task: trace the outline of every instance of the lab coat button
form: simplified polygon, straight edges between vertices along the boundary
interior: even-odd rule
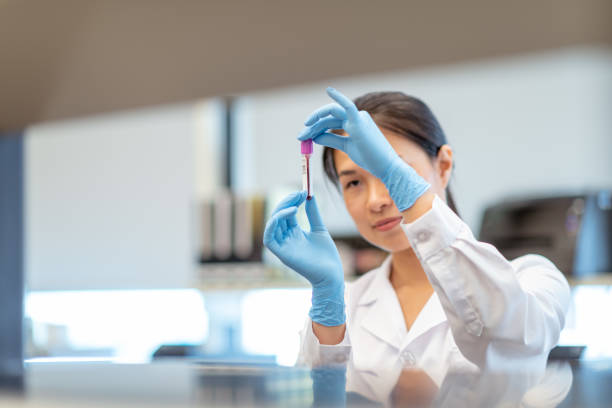
[[[400,357],[401,361],[405,364],[404,365],[410,366],[414,366],[416,363],[416,359],[414,355],[410,351],[406,350],[405,350],[401,353]]]
[[[430,231],[424,230],[417,232],[417,240],[420,242],[425,242],[429,240],[431,236],[431,235]]]

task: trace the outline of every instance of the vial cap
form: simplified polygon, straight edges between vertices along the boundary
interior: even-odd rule
[[[312,139],[306,139],[308,140],[301,141],[301,154],[312,154],[313,150],[313,143]]]

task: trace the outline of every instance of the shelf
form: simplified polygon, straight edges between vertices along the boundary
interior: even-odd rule
[[[275,288],[306,288],[310,287],[309,283],[294,272],[287,268],[272,267],[259,262],[247,262],[235,263],[230,262],[226,263],[205,263],[198,266],[197,282],[192,286],[202,291],[233,290],[268,289]]]
[[[227,263],[207,263],[199,265],[197,279],[192,287],[204,292],[209,291],[233,290],[238,291],[256,289],[311,288],[309,282],[287,267],[272,267],[259,262],[255,262],[233,263],[229,262]],[[345,281],[350,282],[359,277],[345,277]]]
[[[212,291],[233,291],[231,290],[239,291],[255,289],[276,289],[299,288],[310,288],[309,282],[288,279],[284,280],[279,279],[273,280],[250,281],[246,280],[227,281],[227,280],[212,281],[203,283],[201,282],[193,286],[195,288],[203,292]]]

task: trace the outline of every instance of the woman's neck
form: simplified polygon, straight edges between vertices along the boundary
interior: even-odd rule
[[[412,248],[405,249],[407,250],[393,252],[392,254],[390,278],[391,285],[396,289],[407,286],[415,288],[424,287],[432,287],[417,257]]]

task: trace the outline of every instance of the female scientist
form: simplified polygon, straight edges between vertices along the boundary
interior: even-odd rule
[[[555,346],[563,327],[570,296],[567,280],[550,261],[540,255],[527,255],[508,261],[492,245],[477,241],[469,228],[453,211],[454,203],[447,188],[453,168],[453,153],[436,118],[422,101],[399,92],[369,93],[352,101],[332,87],[326,92],[336,102],[318,109],[307,119],[299,140],[312,139],[315,143],[326,146],[322,157],[327,176],[340,185],[345,204],[360,233],[366,240],[391,253],[380,267],[345,285],[339,254],[320,217],[315,198],[306,201],[306,192],[293,193],[281,202],[266,225],[263,243],[288,266],[306,278],[312,284],[312,306],[309,313],[310,318],[302,334],[300,361],[309,364],[348,363],[347,390],[359,390],[377,383],[383,388],[393,385],[402,371],[410,368],[423,371],[438,385],[450,368],[476,370],[484,368],[543,370],[550,349]],[[304,202],[311,231],[303,231],[296,222],[296,209]]]

